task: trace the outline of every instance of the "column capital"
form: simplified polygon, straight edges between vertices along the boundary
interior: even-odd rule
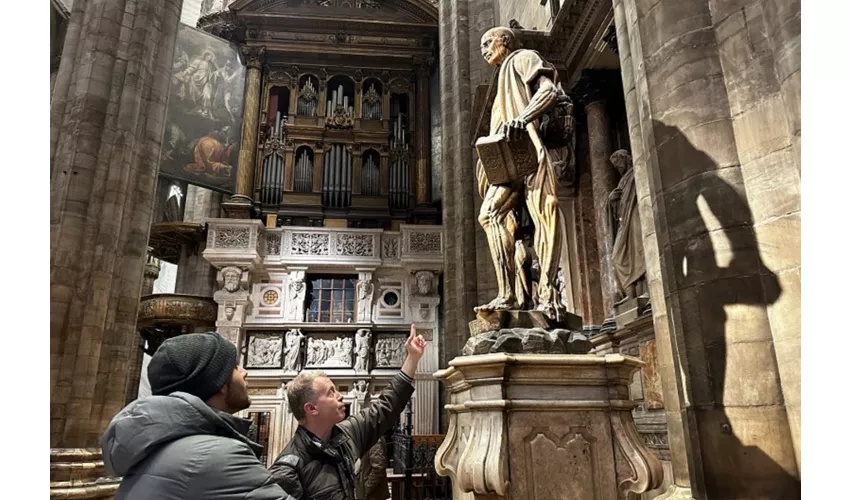
[[[265,60],[266,50],[266,46],[252,46],[244,45],[240,47],[240,51],[244,59],[244,64],[250,69],[261,69]]]

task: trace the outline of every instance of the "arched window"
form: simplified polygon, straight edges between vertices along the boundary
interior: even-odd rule
[[[365,81],[363,85],[362,108],[362,119],[367,120],[380,120],[382,117],[382,85],[380,81],[371,77]]]
[[[368,149],[363,154],[362,158],[361,181],[361,191],[363,195],[376,196],[380,194],[380,156],[378,152],[372,149]]]
[[[296,150],[295,157],[294,191],[305,193],[312,192],[313,178],[313,167],[314,155],[312,149],[307,146],[301,146]]]
[[[326,116],[333,117],[337,109],[341,109],[345,115],[345,113],[352,117],[354,116],[354,81],[349,77],[341,75],[337,75],[330,79],[328,83],[327,103]]]

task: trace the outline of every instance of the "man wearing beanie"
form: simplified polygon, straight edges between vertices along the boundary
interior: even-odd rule
[[[104,462],[109,473],[123,478],[115,500],[168,499],[209,499],[292,500],[272,479],[270,473],[257,458],[263,447],[245,437],[251,422],[232,415],[250,406],[246,382],[247,372],[239,367],[236,347],[216,333],[183,334],[164,342],[149,361],[148,372],[152,395],[132,402],[113,418],[101,440]]]

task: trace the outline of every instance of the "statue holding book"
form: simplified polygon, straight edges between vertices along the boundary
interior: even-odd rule
[[[497,27],[486,32],[481,41],[481,53],[490,65],[499,66],[498,77],[494,79],[495,93],[490,116],[489,136],[479,138],[476,143],[479,160],[475,168],[478,186],[483,202],[478,219],[485,231],[497,276],[498,296],[490,302],[476,308],[476,312],[535,309],[554,319],[559,319],[566,311],[559,286],[564,280],[558,280],[559,268],[566,245],[565,219],[559,205],[557,194],[559,173],[555,163],[562,164],[571,153],[572,117],[572,103],[561,87],[556,69],[535,51],[518,48],[513,32],[509,28]],[[533,223],[532,248],[517,255],[519,222],[523,210]],[[530,255],[535,255],[538,283],[533,297],[520,261]]]

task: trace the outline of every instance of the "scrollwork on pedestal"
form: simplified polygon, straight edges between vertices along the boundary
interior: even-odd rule
[[[626,493],[640,494],[660,487],[663,480],[663,469],[660,461],[652,452],[647,449],[638,433],[630,411],[611,411],[610,418],[615,442],[623,458],[627,462],[627,466],[621,468],[632,472],[630,477],[618,477],[618,487],[621,492]]]
[[[246,227],[225,227],[217,227],[215,231],[215,235],[213,247],[216,248],[227,249],[250,248],[250,229]]]
[[[465,443],[461,439],[459,427],[457,423],[456,407],[447,405],[450,421],[446,437],[436,453],[435,462],[436,469],[439,475],[449,475],[462,491],[482,495],[496,495],[503,497],[508,493],[507,438],[507,431],[502,410],[475,412],[471,433]]]
[[[337,255],[362,257],[374,255],[374,236],[370,234],[348,234],[345,233],[336,235],[335,252]]]

